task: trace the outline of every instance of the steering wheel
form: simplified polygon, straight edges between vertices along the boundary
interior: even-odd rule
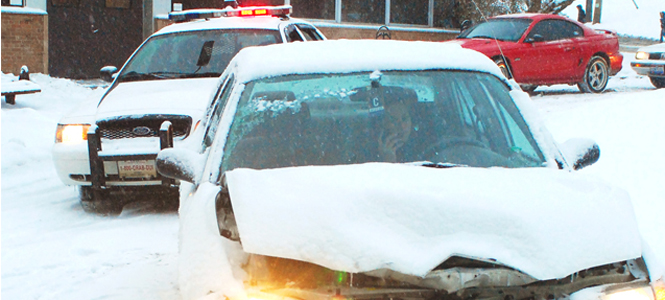
[[[422,153],[422,158],[429,158],[436,157],[437,153],[445,149],[449,149],[464,146],[469,146],[481,148],[488,148],[483,143],[474,139],[467,137],[456,137],[452,138],[445,138],[441,139],[427,147]]]

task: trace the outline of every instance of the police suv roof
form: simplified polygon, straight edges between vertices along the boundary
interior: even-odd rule
[[[304,43],[277,44],[258,47],[247,47],[240,51],[231,62],[227,70],[235,70],[238,80],[246,82],[261,78],[292,74],[333,73],[342,73],[367,71],[447,69],[458,70],[479,71],[493,74],[505,80],[500,70],[489,58],[477,51],[463,48],[457,44],[451,43],[405,41],[386,40],[328,40]]]

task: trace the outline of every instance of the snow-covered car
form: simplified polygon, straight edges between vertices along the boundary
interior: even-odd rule
[[[458,43],[463,47],[480,51],[492,59],[502,70],[507,78],[513,78],[520,83],[525,91],[533,91],[540,85],[567,84],[577,84],[582,92],[600,93],[605,89],[610,76],[614,75],[621,70],[623,57],[619,50],[619,43],[617,33],[606,30],[597,30],[563,16],[552,14],[515,14],[494,17],[485,22],[476,25],[461,33],[453,42]]]
[[[558,146],[544,127],[527,95],[483,54],[454,44],[377,40],[332,40],[315,43],[296,43],[242,49],[221,77],[222,86],[203,140],[203,152],[181,147],[159,151],[156,168],[163,176],[181,180],[179,284],[183,299],[549,299],[664,299],[663,271],[646,244],[642,242],[629,197],[624,191],[573,171],[597,162],[601,151],[594,141],[576,138]],[[267,64],[261,59],[271,54],[281,58]]]
[[[635,61],[631,62],[631,66],[635,72],[641,75],[648,76],[652,84],[657,88],[665,88],[665,43],[652,45],[639,48],[635,57]]]
[[[156,32],[139,47],[116,75],[116,67],[104,67],[101,74],[113,82],[101,99],[84,105],[63,118],[58,124],[53,154],[56,169],[60,178],[65,184],[79,186],[81,204],[86,211],[108,214],[119,214],[124,204],[140,197],[152,196],[168,205],[178,205],[178,183],[161,177],[156,171],[154,161],[158,151],[167,145],[160,143],[160,129],[175,136],[176,147],[186,142],[194,130],[202,121],[218,86],[218,79],[233,56],[243,47],[289,42],[322,40],[326,38],[314,26],[303,20],[289,18],[290,6],[271,7],[228,7],[224,9],[201,9],[171,13],[170,18],[177,22]],[[162,128],[166,120],[170,126]]]

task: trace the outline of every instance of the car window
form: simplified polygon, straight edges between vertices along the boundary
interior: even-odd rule
[[[319,34],[315,28],[309,25],[303,24],[296,24],[296,26],[300,31],[302,33],[306,40],[311,41],[323,40],[323,37]]]
[[[582,28],[575,24],[564,20],[544,20],[536,23],[527,37],[532,37],[536,34],[541,35],[545,41],[551,41],[579,37],[583,37],[583,32]]]
[[[234,29],[232,30],[209,30],[178,33],[154,36],[147,41],[130,60],[119,76],[119,81],[126,81],[171,78],[196,77],[215,77],[220,76],[233,56],[241,49],[248,46],[262,45],[278,43],[281,39],[277,30],[260,30]]]
[[[304,41],[303,37],[302,37],[297,29],[297,27],[292,24],[285,28],[285,35],[287,38],[287,42]]]
[[[474,26],[460,34],[457,38],[493,38],[505,41],[518,41],[522,36],[531,23],[532,19],[514,18],[516,19],[504,18],[499,19],[492,19],[486,22],[481,23]]]
[[[219,98],[216,97],[215,101],[214,101],[212,110],[209,117],[209,120],[206,125],[207,126],[206,130],[204,134],[203,142],[203,146],[202,150],[204,150],[211,145],[217,129],[221,115],[231,93],[232,88],[234,83],[234,77],[232,74],[226,81],[223,85],[218,92]]]
[[[429,71],[399,71],[383,72],[379,83],[371,81],[369,73],[313,75],[293,75],[261,80],[248,83],[242,94],[223,153],[221,172],[240,167],[261,169],[291,166],[352,164],[371,162],[406,162],[429,161],[436,163],[451,163],[475,166],[530,167],[543,166],[544,159],[525,123],[509,95],[508,87],[496,77],[485,73],[435,70]],[[390,160],[381,148],[388,144],[392,147],[401,144]]]

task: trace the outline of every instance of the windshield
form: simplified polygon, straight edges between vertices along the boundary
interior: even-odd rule
[[[222,172],[240,167],[259,169],[293,166],[354,164],[369,162],[432,162],[425,164],[437,166],[456,164],[483,167],[497,166],[506,167],[535,167],[544,165],[544,158],[512,100],[506,85],[493,75],[476,72],[430,70],[426,71],[397,71],[368,73],[282,76],[248,83],[241,97],[224,151]]]
[[[486,38],[495,39],[503,41],[510,41],[515,42],[519,40],[532,21],[531,19],[515,18],[517,19],[505,19],[492,19],[487,22],[484,22],[476,25],[459,35],[458,38]]]
[[[212,30],[183,32],[152,37],[144,44],[132,58],[119,76],[118,81],[149,80],[171,78],[206,77],[216,77],[221,75],[231,59],[240,49],[249,46],[273,44],[282,41],[278,30],[258,30],[234,29],[232,30]]]

